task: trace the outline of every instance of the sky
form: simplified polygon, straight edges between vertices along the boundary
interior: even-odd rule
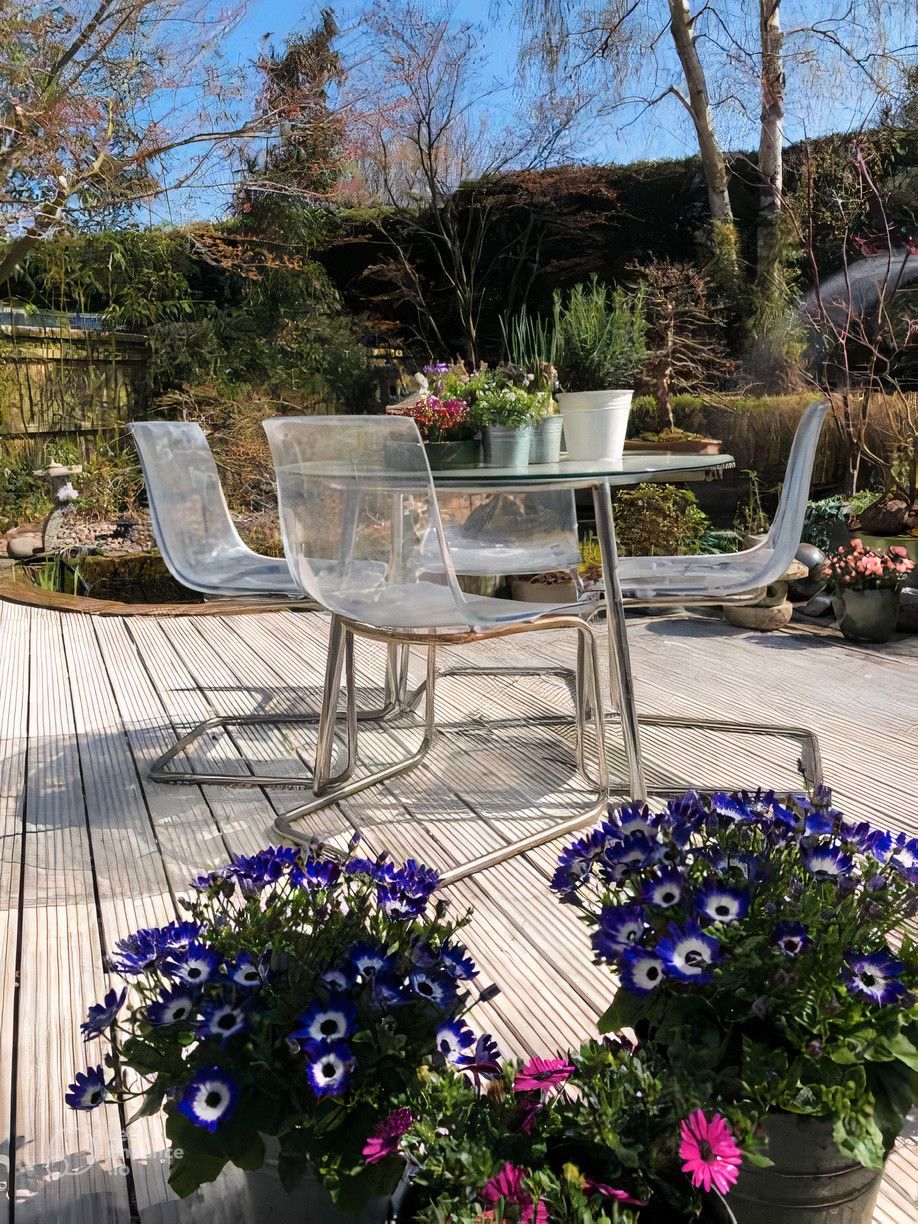
[[[673,96],[648,109],[641,100],[656,95],[675,75],[671,39],[661,38],[656,63],[644,56],[638,63],[638,77],[628,83],[625,101],[612,102],[612,85],[600,88],[596,116],[578,147],[578,160],[597,163],[622,162],[691,156],[698,151],[694,131],[682,105]],[[756,5],[749,0],[718,0],[712,7],[725,20],[706,29],[698,46],[706,65],[721,143],[728,149],[751,149],[757,145],[757,79],[735,51],[745,29],[749,43],[754,42]],[[807,66],[797,65],[788,74],[786,141],[859,127],[870,114],[871,92],[863,75],[823,41]],[[224,44],[223,56],[230,65],[254,60],[267,33],[276,47],[292,32],[311,28],[322,5],[295,0],[248,0],[246,13]],[[453,0],[455,19],[479,23],[483,28],[482,49],[487,70],[496,78],[508,79],[517,61],[519,35],[510,22],[518,7],[515,0]],[[918,25],[913,0],[850,0],[862,30],[861,47],[869,55],[879,43],[873,31],[884,26],[894,47],[914,46],[918,39]],[[849,0],[783,0],[784,27],[789,30],[825,20],[831,12],[846,10]],[[169,201],[169,220],[221,215],[227,193],[200,191]],[[345,0],[334,6],[343,25],[348,11],[358,11],[353,0]],[[662,0],[647,0],[641,10],[656,16],[667,8]],[[737,93],[737,83],[745,79],[746,93]],[[792,46],[804,49],[799,38]]]

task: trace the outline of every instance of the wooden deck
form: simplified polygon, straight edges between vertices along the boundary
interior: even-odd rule
[[[136,927],[167,921],[191,874],[268,843],[273,815],[297,803],[294,792],[160,786],[147,782],[145,767],[188,726],[215,713],[315,709],[328,623],[318,614],[282,612],[209,619],[106,619],[0,604],[0,981],[0,1116],[8,1123],[9,1197],[0,1199],[0,1223],[80,1224],[251,1221],[232,1180],[179,1207],[168,1191],[165,1145],[159,1120],[146,1120],[123,1135],[116,1110],[76,1115],[63,1104],[64,1086],[86,1060],[77,1025],[106,987],[102,950]],[[809,724],[821,737],[827,777],[845,811],[918,833],[918,653],[915,638],[873,650],[794,630],[761,636],[693,618],[651,618],[630,623],[638,697],[643,710]],[[344,837],[358,823],[370,844],[446,867],[570,810],[585,799],[573,772],[570,746],[552,729],[444,735],[423,769],[347,803],[327,820]],[[555,846],[454,886],[455,904],[477,907],[469,942],[487,981],[499,981],[503,992],[479,1014],[509,1053],[552,1050],[589,1034],[609,995],[608,976],[590,965],[584,928],[546,890]],[[795,745],[747,737],[654,731],[644,737],[653,775],[674,782],[793,785]],[[563,708],[568,699],[560,679],[500,679],[444,680],[437,705],[443,719]],[[263,732],[215,739],[205,756],[232,771],[239,750],[282,780],[300,752],[308,760],[309,737]],[[875,1219],[883,1224],[912,1224],[918,1208],[918,1148],[913,1134],[892,1157]],[[559,635],[540,634],[445,652],[448,661],[566,663],[573,644]],[[363,736],[365,759],[384,759],[417,735],[406,726]],[[379,680],[379,649],[359,650],[363,702],[371,703]],[[615,742],[611,766],[622,772]]]

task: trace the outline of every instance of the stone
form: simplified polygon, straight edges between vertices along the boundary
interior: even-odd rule
[[[7,552],[10,557],[16,560],[28,560],[37,552],[41,552],[43,547],[42,537],[39,533],[26,532],[15,536],[7,541]]]
[[[725,605],[723,611],[725,620],[730,624],[738,627],[763,631],[770,631],[782,628],[790,622],[793,612],[792,605],[786,599],[783,603],[766,607],[755,605],[748,606],[740,605]]]

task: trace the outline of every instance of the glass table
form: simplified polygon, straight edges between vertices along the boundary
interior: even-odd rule
[[[604,580],[608,645],[610,697],[620,716],[630,796],[635,799],[646,799],[647,793],[621,589],[618,576],[618,557],[610,489],[647,482],[679,483],[715,479],[736,465],[731,455],[695,455],[631,451],[618,460],[579,461],[562,459],[559,463],[531,465],[523,469],[481,467],[437,470],[432,473],[437,488],[473,492],[521,491],[551,488],[591,491]]]

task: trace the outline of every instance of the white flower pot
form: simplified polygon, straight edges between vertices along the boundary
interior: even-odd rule
[[[600,390],[595,391],[559,393],[557,399],[564,424],[567,458],[577,460],[595,460],[618,459],[622,458],[633,393],[633,390]]]

